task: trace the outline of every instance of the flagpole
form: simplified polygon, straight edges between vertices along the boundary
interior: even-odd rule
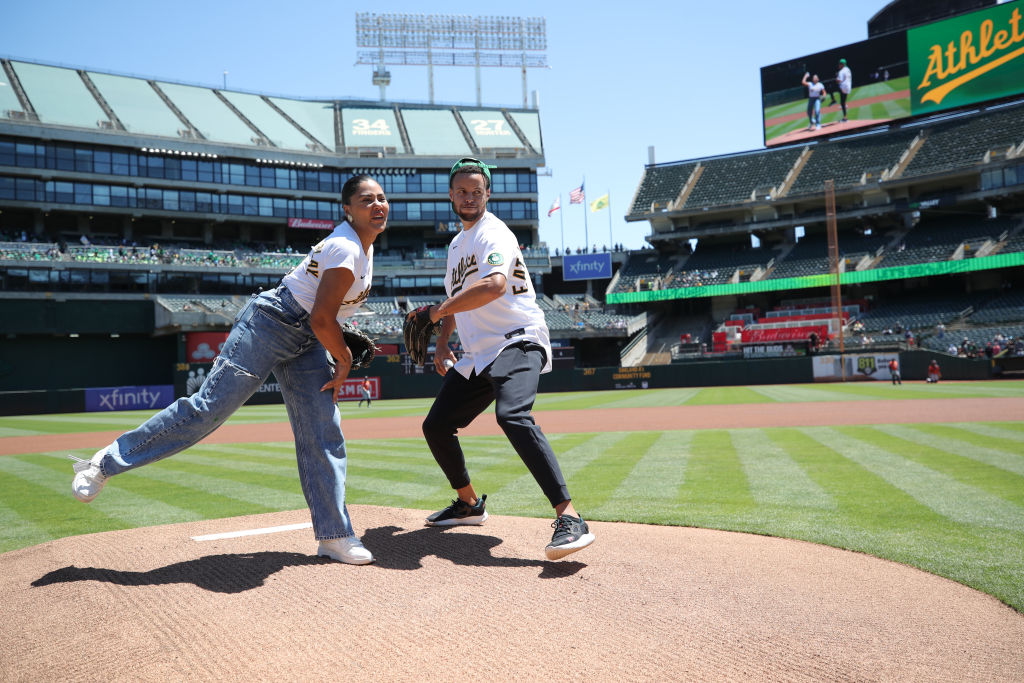
[[[609,250],[614,252],[614,245],[612,233],[612,212],[610,198],[610,191],[609,189],[607,194],[608,200],[608,206],[606,207],[609,211]]]
[[[564,211],[561,210],[561,195],[559,195],[559,210],[561,233],[561,245],[563,257],[565,253],[564,238]]]
[[[585,229],[585,236],[584,253],[589,253],[587,251],[590,247],[587,214],[587,205],[585,187],[585,175],[581,187],[583,190],[583,202]]]

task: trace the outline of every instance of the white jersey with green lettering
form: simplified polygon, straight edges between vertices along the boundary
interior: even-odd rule
[[[551,351],[549,333],[543,312],[537,305],[535,291],[522,254],[515,236],[505,223],[487,211],[470,230],[461,229],[448,247],[447,268],[444,283],[447,294],[451,297],[492,273],[502,272],[506,279],[505,292],[501,297],[477,309],[455,314],[456,328],[465,352],[454,368],[467,379],[474,369],[479,373],[491,363],[506,346],[526,340],[539,344],[545,349],[546,359],[542,372],[551,371]]]

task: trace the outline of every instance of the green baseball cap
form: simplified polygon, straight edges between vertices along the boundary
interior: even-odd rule
[[[839,60],[839,63],[845,65],[847,64],[847,62],[845,58],[843,58]]]
[[[491,181],[490,169],[498,168],[495,166],[486,164],[478,159],[469,157],[464,157],[455,163],[452,167],[449,176],[449,181],[459,169],[465,166],[476,166],[480,168],[487,179],[489,185]]]

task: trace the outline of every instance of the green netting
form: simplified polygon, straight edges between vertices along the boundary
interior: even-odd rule
[[[476,145],[481,148],[514,148],[525,149],[525,145],[518,137],[500,110],[462,110],[459,112]]]
[[[0,118],[6,117],[6,112],[10,110],[17,111],[24,111],[12,86],[8,81],[6,75],[2,69],[0,69]]]
[[[277,147],[288,149],[307,150],[307,146],[311,141],[269,105],[260,96],[244,93],[222,91],[223,95],[266,136]]]
[[[327,102],[311,102],[278,98],[270,98],[272,102],[313,136],[328,149],[333,151],[336,147],[334,128],[334,104]]]
[[[421,155],[452,156],[458,157],[470,154],[471,150],[450,109],[433,110],[403,109],[401,112],[414,154]]]
[[[90,92],[81,78],[75,70],[71,69],[12,61],[11,64],[25,92],[36,111],[41,122],[95,129],[98,127],[98,121],[108,121],[107,116]]]
[[[146,81],[142,79],[90,72],[89,76],[100,93],[125,127],[130,132],[176,137],[184,125]]]
[[[207,140],[244,145],[253,145],[254,132],[240,119],[208,88],[168,83],[158,83],[159,87],[175,105]]]
[[[509,114],[526,137],[530,145],[539,153],[543,153],[539,114],[534,112],[513,112]]]

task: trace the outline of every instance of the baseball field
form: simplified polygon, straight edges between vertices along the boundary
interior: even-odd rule
[[[789,673],[796,678],[927,675],[939,651],[954,658],[966,629],[949,620],[970,619],[993,659],[958,670],[968,679],[1010,679],[1024,671],[1023,655],[999,644],[1024,634],[1024,401],[1024,381],[762,386],[541,394],[534,409],[561,462],[577,507],[595,527],[595,546],[560,563],[540,562],[550,510],[517,456],[486,414],[467,430],[463,442],[477,490],[487,494],[492,519],[484,527],[435,533],[418,527],[423,513],[445,505],[452,494],[417,431],[429,400],[380,400],[368,408],[341,404],[349,457],[348,497],[357,529],[384,569],[432,568],[456,582],[433,600],[449,601],[442,613],[474,608],[457,589],[462,564],[488,567],[478,589],[515,602],[520,596],[540,612],[525,619],[547,619],[551,591],[504,585],[502,569],[579,582],[563,599],[579,628],[596,618],[614,619],[615,603],[635,617],[657,602],[657,613],[675,625],[696,617],[673,591],[696,590],[719,571],[736,579],[736,586],[703,595],[719,610],[712,619],[729,622],[737,595],[758,586],[759,616],[768,621],[794,618],[779,591],[809,592],[818,607],[800,607],[827,620],[856,618],[901,620],[920,606],[924,632],[881,645],[880,659],[848,667],[844,641],[866,635],[838,630],[826,639],[837,652],[802,655]],[[283,406],[246,407],[203,443],[160,463],[114,478],[90,506],[71,498],[69,452],[84,457],[145,418],[141,412],[0,417],[0,565],[4,595],[44,598],[43,587],[100,585],[105,601],[142,587],[190,581],[165,577],[172,567],[230,573],[215,557],[237,570],[239,556],[260,558],[258,578],[218,588],[191,581],[213,593],[258,593],[263,583],[323,563],[307,556],[315,549],[310,530],[247,537],[241,546],[199,546],[192,533],[308,521]],[[687,660],[690,672],[762,677],[733,650],[728,661]],[[218,677],[227,671],[188,659],[140,674],[143,679],[196,670]],[[995,641],[976,614],[947,595],[975,601],[1000,624]],[[900,668],[887,648],[918,649],[911,669]],[[606,675],[622,663],[568,670],[571,678]],[[73,558],[89,558],[106,546],[107,567],[81,567]],[[652,655],[644,678],[669,662]],[[358,581],[344,590],[365,607]],[[389,678],[377,669],[348,669],[371,678]],[[488,660],[492,675],[503,675],[500,657]],[[764,624],[724,638],[751,638]],[[529,632],[546,639],[555,621]],[[117,564],[130,558],[141,561],[144,571]],[[768,679],[785,673],[784,665],[771,664]],[[515,610],[486,619],[516,619]],[[770,637],[749,654],[772,648]],[[337,564],[331,572],[349,572],[361,570]],[[928,574],[950,580],[933,586]],[[434,615],[411,621],[433,624]],[[578,605],[570,595],[590,596]]]

